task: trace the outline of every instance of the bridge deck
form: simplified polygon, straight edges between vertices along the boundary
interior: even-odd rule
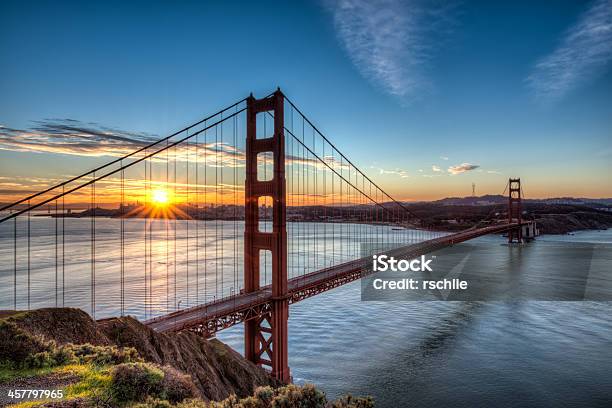
[[[218,331],[231,326],[257,317],[270,310],[270,302],[272,298],[272,288],[268,285],[255,292],[247,293],[242,293],[194,307],[178,311],[146,321],[146,325],[159,332],[168,332],[186,330],[191,330],[199,332],[208,337]],[[288,280],[289,302],[293,303],[345,284],[358,279],[370,271],[371,257],[368,256]],[[408,258],[415,257],[484,235],[503,232],[518,227],[517,223],[504,224],[469,230],[390,250],[385,253],[391,256]]]

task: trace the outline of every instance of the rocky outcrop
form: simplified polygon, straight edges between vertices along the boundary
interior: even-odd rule
[[[80,309],[72,308],[45,308],[24,312],[15,312],[9,317],[9,321],[13,322],[21,329],[28,333],[41,336],[49,340],[53,340],[60,344],[72,343],[75,344],[81,344],[88,343],[96,345],[110,345],[110,342],[103,333],[100,333],[95,322],[91,319],[87,313]]]
[[[222,400],[234,394],[242,398],[251,395],[257,386],[278,385],[265,371],[246,360],[232,348],[215,339],[207,340],[192,332],[165,334],[157,333],[133,318],[129,317],[107,319],[96,322],[80,309],[62,308],[10,313],[5,320],[33,338],[42,338],[62,344],[70,343],[74,344],[115,345],[121,347],[134,347],[145,361],[162,365],[169,365],[191,376],[202,398],[206,400]]]
[[[191,375],[193,380],[204,398],[212,400],[221,400],[233,394],[243,397],[251,395],[257,386],[268,385],[276,385],[266,372],[245,359],[233,349],[216,339],[206,340],[195,333],[187,332],[168,334],[159,334],[131,317],[123,317],[104,320],[98,322],[98,329],[115,345],[125,347],[134,347],[145,360],[162,365],[170,365],[183,372]]]

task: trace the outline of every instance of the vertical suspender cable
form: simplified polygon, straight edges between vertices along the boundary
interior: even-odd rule
[[[148,278],[147,280],[148,272],[148,229],[147,227],[148,213],[150,210],[148,200],[149,196],[148,187],[148,182],[147,184],[148,176],[147,159],[145,159],[143,163],[144,165],[144,189],[145,191],[143,201],[143,214],[144,236],[144,313],[146,319],[147,313],[147,302],[148,298],[147,294],[148,288]]]
[[[91,300],[91,315],[95,320],[95,183],[91,183],[91,204],[90,219],[91,235],[90,239],[91,251],[91,274],[90,278],[91,288],[90,287],[91,293],[90,292]],[[95,179],[95,171],[92,174],[93,179]]]
[[[13,229],[13,257],[14,257],[13,261],[14,283],[13,293],[14,301],[14,310],[17,310],[17,217],[14,218]]]
[[[169,300],[170,296],[169,285],[170,280],[169,277],[169,264],[170,260],[169,251],[169,226],[175,215],[176,197],[173,196],[170,203],[169,209],[166,213],[165,222],[166,237],[165,241],[166,257],[165,255],[166,273],[166,313],[170,313]],[[169,181],[169,159],[168,138],[166,141],[166,174],[165,185],[166,191],[169,191],[168,185]]]
[[[220,171],[221,200],[221,205],[223,205],[223,195],[224,191],[223,184],[223,176],[224,154],[221,150],[221,167],[219,167]],[[225,296],[224,295],[224,266],[222,261],[221,264],[221,297]],[[221,114],[220,130],[220,134],[221,140],[219,145],[222,149],[223,145],[223,125],[224,127],[223,118],[223,111]],[[221,240],[223,241],[224,235],[224,230],[223,223],[221,223]],[[219,258],[217,258],[217,262],[219,262]],[[221,252],[222,256],[223,256],[223,251]]]
[[[175,211],[173,218],[173,231],[174,235],[173,250],[174,259],[173,257],[173,287],[174,307],[175,311],[178,307],[177,300],[177,265],[176,261],[177,257],[177,233],[178,215],[178,211]],[[174,194],[175,206],[178,206],[177,187],[177,148],[175,144],[173,153],[174,187]]]
[[[208,224],[206,220],[206,208],[203,209],[204,213],[203,217],[204,223],[204,285],[204,302],[207,303],[207,278],[208,280],[207,271],[207,251],[208,245],[207,234]],[[204,132],[204,147],[205,151],[204,156],[204,207],[206,207],[207,189],[207,160],[209,151],[209,147],[207,144],[207,129]]]
[[[218,124],[215,128],[215,208],[214,216],[215,218],[215,300],[218,299],[218,274],[219,252],[218,220],[219,212],[218,185],[219,152],[218,137]]]
[[[30,265],[31,259],[30,251],[31,247],[30,239],[31,231],[31,211],[28,211],[27,216],[27,293],[27,306],[30,311],[30,299],[31,277],[30,275],[31,271]],[[30,200],[28,200],[28,208],[31,208]]]
[[[65,198],[64,194],[65,190],[65,186],[63,184],[62,189],[62,307],[65,307],[65,220],[66,216],[65,207]]]
[[[186,260],[186,303],[189,308],[190,304],[190,299],[189,276],[189,272],[190,260],[189,255],[190,251],[189,242],[189,228],[191,215],[189,197],[190,192],[189,175],[189,163],[190,145],[189,138],[186,142],[186,205]],[[189,133],[187,130],[187,136]]]
[[[152,250],[153,246],[154,232],[153,228],[155,219],[158,215],[151,212],[150,211],[148,220],[149,240],[149,275],[148,279],[149,291],[149,303],[148,301],[149,309],[149,316],[153,315],[152,314],[154,297],[153,296],[153,286],[152,288],[153,280],[152,278],[153,274],[153,252]],[[149,159],[149,190],[151,195],[153,192],[153,169],[152,167],[153,159]]]
[[[123,163],[121,160],[120,165],[122,167],[121,174],[121,199],[120,222],[120,231],[121,237],[120,241],[121,249],[120,254],[121,258],[120,265],[120,298],[121,316],[124,316],[125,310],[125,241],[125,197],[124,174]]]
[[[238,283],[238,244],[237,211],[237,156],[233,154],[233,194],[233,225],[234,229],[233,233],[234,253],[234,266],[233,270],[234,278],[233,284],[234,296],[239,292]],[[238,123],[236,115],[233,118],[233,147],[237,150],[237,127]],[[234,110],[237,111],[237,106]]]
[[[56,198],[55,203],[55,307],[58,308],[58,266],[59,268],[58,259],[58,203]]]
[[[199,134],[196,134],[195,143],[196,147],[195,158],[195,196],[195,211],[196,243],[196,286],[195,290],[196,294],[196,299],[195,304],[198,305],[199,303],[199,226],[200,218],[199,195]]]

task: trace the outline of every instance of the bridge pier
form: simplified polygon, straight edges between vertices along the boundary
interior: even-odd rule
[[[285,383],[290,382],[291,378],[288,363],[288,324],[289,306],[287,283],[287,250],[286,205],[285,154],[284,129],[284,97],[279,88],[272,96],[257,100],[251,95],[247,100],[247,119],[245,202],[244,273],[244,286],[246,294],[260,289],[260,250],[270,251],[272,258],[272,298],[270,312],[245,322],[245,357],[257,365],[270,367],[272,376]],[[273,202],[273,211],[272,232],[261,232],[259,226],[259,197],[271,197]],[[271,111],[274,113],[274,133],[272,137],[264,138],[257,138],[256,114],[266,114]],[[257,180],[258,164],[257,156],[261,153],[273,153],[273,179],[264,181]]]

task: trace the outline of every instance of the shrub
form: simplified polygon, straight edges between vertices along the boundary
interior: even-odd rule
[[[258,387],[253,396],[240,399],[233,395],[222,401],[218,402],[211,402],[207,404],[200,400],[188,400],[175,406],[178,408],[326,408],[327,401],[324,393],[316,389],[313,385],[309,384],[302,386],[291,384],[286,386],[280,387],[275,389],[268,386],[264,387]],[[353,408],[351,405],[346,408]]]
[[[349,395],[343,397],[335,401],[330,404],[330,408],[374,408],[374,400],[370,397],[354,397],[349,394]]]
[[[241,408],[265,408],[269,406],[269,404],[265,403],[261,400],[256,397],[252,396],[250,396],[237,402],[235,406]],[[223,402],[230,400],[231,397],[227,399]]]
[[[301,406],[314,407],[324,407],[327,401],[324,392],[320,391],[312,384],[305,384],[301,389]]]
[[[136,404],[133,405],[132,408],[172,408],[173,406],[169,401],[152,398],[149,397],[144,403],[140,403]]]
[[[54,341],[47,341],[42,337],[29,334],[13,323],[5,320],[0,320],[0,365],[6,366],[16,369],[24,369],[53,367],[71,363],[92,363],[98,365],[117,364],[140,361],[137,351],[133,348],[120,348],[113,346],[96,346],[89,344],[72,345],[74,344],[59,345]]]
[[[301,386],[292,384],[274,389],[268,386],[257,388],[253,396],[241,399],[233,395],[220,402],[206,402],[199,399],[187,399],[173,406],[169,401],[150,398],[143,403],[132,406],[136,408],[274,408],[374,408],[374,403],[370,397],[353,397],[349,395],[330,403],[326,399],[325,394],[312,385],[308,384]]]
[[[120,404],[133,401],[142,401],[149,396],[158,396],[162,390],[162,382],[164,374],[162,370],[152,365],[145,363],[126,363],[115,366],[110,373],[112,378],[111,385],[111,393],[114,400]]]
[[[162,369],[164,375],[161,386],[162,386],[162,397],[174,403],[182,401],[188,398],[194,398],[197,394],[197,390],[190,376],[183,373],[169,366],[164,366]]]
[[[19,367],[23,366],[25,360],[30,358],[30,361],[35,363],[44,357],[38,357],[34,358],[29,356],[50,351],[54,343],[48,342],[41,337],[28,334],[11,322],[4,320],[0,320],[0,363],[6,364]]]
[[[273,399],[275,390],[271,387],[270,386],[267,386],[263,387],[257,387],[254,393],[254,398],[255,398],[265,404],[265,406],[269,405],[272,400]]]
[[[43,351],[38,353],[30,354],[24,359],[22,363],[22,367],[27,368],[39,368],[52,367],[57,364],[53,358],[53,354],[47,351]]]
[[[295,407],[324,408],[327,401],[324,393],[318,390],[312,384],[307,384],[302,387],[292,384],[281,387],[277,389],[274,397],[270,403],[270,408],[291,408]]]
[[[54,350],[53,357],[54,360],[56,365],[63,365],[74,362],[74,355],[68,347],[61,347]]]
[[[229,407],[229,405],[225,406],[219,405],[217,405],[221,403],[210,402],[212,403],[207,403],[204,401],[200,399],[195,399],[191,400],[187,400],[183,402],[176,405],[177,408],[224,408]]]
[[[112,365],[135,362],[141,362],[136,349],[129,347],[119,348],[115,346],[97,346],[86,343],[87,344],[73,345],[67,346],[67,350],[72,353],[79,363],[92,363],[98,365]]]

